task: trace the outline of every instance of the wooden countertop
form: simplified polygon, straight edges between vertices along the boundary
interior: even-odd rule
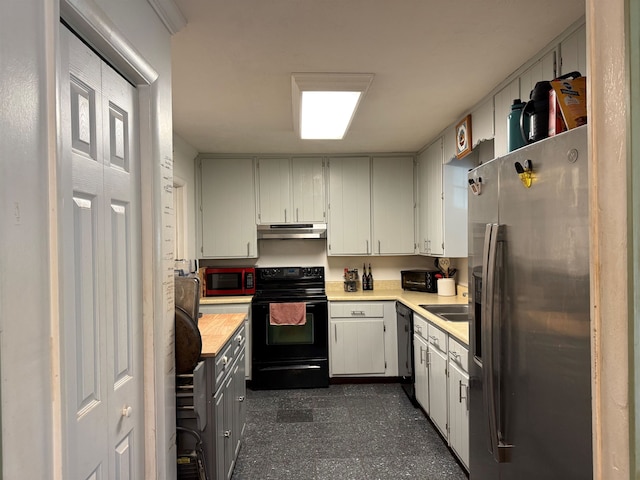
[[[246,318],[246,314],[242,313],[235,313],[231,314],[206,314],[199,318],[198,325],[202,339],[202,348],[201,357],[215,357],[231,337],[234,332],[242,325]]]

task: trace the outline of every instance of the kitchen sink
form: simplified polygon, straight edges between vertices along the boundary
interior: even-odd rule
[[[457,322],[468,321],[468,304],[438,305],[420,305],[420,307],[438,316],[446,321]]]

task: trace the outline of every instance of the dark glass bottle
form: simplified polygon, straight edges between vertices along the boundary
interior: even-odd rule
[[[368,273],[368,280],[367,282],[368,286],[368,290],[373,290],[374,288],[374,283],[373,276],[371,270],[371,264],[369,264]]]

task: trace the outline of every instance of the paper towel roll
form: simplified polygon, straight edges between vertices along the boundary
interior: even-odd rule
[[[438,295],[443,296],[455,296],[456,292],[455,279],[453,278],[442,278],[437,280],[437,291]]]

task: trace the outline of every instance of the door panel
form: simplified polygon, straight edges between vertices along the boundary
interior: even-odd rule
[[[60,170],[61,213],[61,295],[63,312],[61,344],[63,368],[63,437],[65,456],[63,470],[65,478],[143,478],[141,302],[141,250],[139,166],[137,134],[137,91],[63,26],[61,30],[61,62],[68,67],[67,83],[61,85],[61,134],[62,150]]]

